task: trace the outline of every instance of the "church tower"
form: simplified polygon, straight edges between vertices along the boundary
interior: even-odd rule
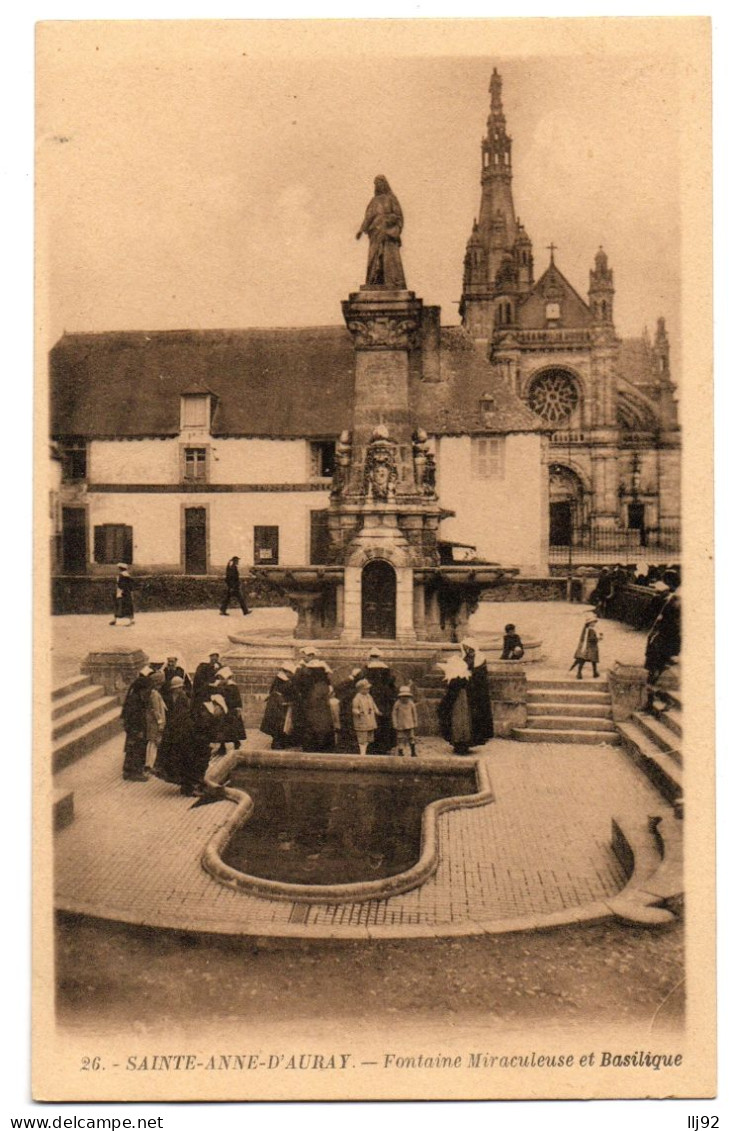
[[[481,202],[479,214],[468,241],[464,263],[463,292],[459,309],[463,324],[474,338],[490,339],[495,324],[513,323],[516,312],[516,296],[528,293],[533,285],[533,261],[531,241],[515,215],[512,191],[511,139],[507,133],[502,97],[502,78],[494,68],[490,83],[490,111],[487,122],[487,132],[481,143]]]

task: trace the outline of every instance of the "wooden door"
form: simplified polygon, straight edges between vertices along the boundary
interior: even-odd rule
[[[550,532],[549,541],[551,546],[569,546],[572,541],[572,507],[569,501],[550,502]]]
[[[375,638],[396,639],[396,601],[397,579],[395,570],[388,562],[378,559],[368,563],[362,570],[362,637],[367,638]]]
[[[188,574],[203,575],[207,573],[207,513],[204,507],[185,508],[185,572]]]
[[[62,548],[63,572],[67,574],[85,574],[87,567],[87,516],[85,507],[62,507]]]

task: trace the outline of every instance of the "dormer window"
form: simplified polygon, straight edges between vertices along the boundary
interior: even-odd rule
[[[190,393],[181,395],[181,431],[208,433],[210,429],[210,413],[211,395],[207,393]]]
[[[483,394],[479,399],[480,414],[482,422],[490,425],[493,419],[494,407],[494,397],[489,394]]]
[[[555,301],[546,302],[545,313],[547,321],[557,321],[560,319],[561,315],[560,303]]]
[[[309,448],[309,479],[331,479],[334,473],[335,457],[335,440],[321,440],[311,441]]]

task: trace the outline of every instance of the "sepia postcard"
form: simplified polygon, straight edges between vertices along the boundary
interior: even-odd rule
[[[707,18],[515,20],[65,21],[37,25],[36,136],[35,637],[33,1095],[39,1101],[172,1101],[709,1098],[716,1093],[711,275],[711,24]]]

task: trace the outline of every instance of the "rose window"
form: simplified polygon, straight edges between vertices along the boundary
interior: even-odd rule
[[[561,371],[549,371],[537,378],[530,389],[528,400],[530,408],[547,422],[556,424],[568,420],[578,403],[578,392],[570,375]]]

